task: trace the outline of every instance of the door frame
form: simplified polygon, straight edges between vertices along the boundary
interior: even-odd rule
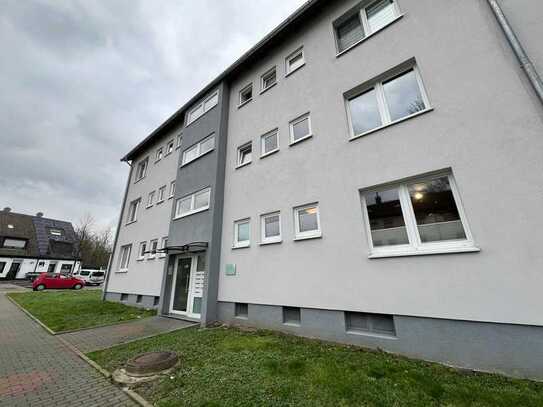
[[[193,314],[194,292],[194,282],[196,270],[197,268],[198,256],[193,254],[188,255],[184,255],[179,255],[175,256],[174,265],[174,270],[171,287],[170,296],[169,313],[186,316],[191,318],[200,319],[200,314]],[[190,272],[189,281],[189,289],[187,297],[187,304],[186,311],[178,311],[173,309],[174,302],[175,296],[175,292],[176,282],[178,274],[178,268],[179,260],[183,258],[190,258],[191,260]]]

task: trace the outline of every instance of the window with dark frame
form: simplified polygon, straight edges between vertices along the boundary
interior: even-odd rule
[[[246,303],[235,303],[235,317],[247,319],[248,317],[248,304]]]
[[[298,307],[290,307],[284,306],[282,307],[283,311],[283,324],[300,325],[301,323],[301,315],[300,308]]]

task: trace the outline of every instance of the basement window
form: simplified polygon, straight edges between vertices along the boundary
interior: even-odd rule
[[[301,317],[300,308],[298,307],[288,307],[284,306],[283,309],[283,322],[284,324],[293,325],[297,325],[299,326],[301,322]]]
[[[128,294],[121,294],[121,296],[120,301],[124,302],[128,300]]]
[[[235,317],[238,318],[247,319],[248,317],[248,304],[246,303],[235,303]]]
[[[392,336],[396,336],[394,321],[393,315],[356,312],[345,312],[346,331],[350,333],[363,333],[361,334],[369,333]]]
[[[141,303],[142,301],[142,295],[137,295],[136,299],[136,303]]]

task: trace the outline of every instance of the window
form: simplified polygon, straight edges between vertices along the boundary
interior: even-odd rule
[[[64,236],[64,231],[63,229],[53,228],[48,228],[49,234],[53,236],[60,237]]]
[[[416,67],[409,70],[387,80],[375,83],[372,87],[347,100],[349,117],[351,129],[351,138],[358,137],[374,130],[429,109],[429,103],[423,88],[420,76]]]
[[[233,247],[236,248],[250,247],[250,219],[245,219],[234,222],[234,242]]]
[[[247,319],[248,317],[248,304],[246,303],[235,303],[235,316],[239,318],[242,318]]]
[[[155,191],[153,191],[148,194],[147,208],[153,206],[154,202],[155,195]]]
[[[261,244],[277,243],[281,241],[281,220],[279,211],[261,216]]]
[[[132,201],[129,206],[127,222],[128,223],[136,222],[137,218],[137,214],[141,200],[142,199],[139,199]]]
[[[136,260],[143,260],[145,257],[146,252],[147,248],[147,242],[145,241],[140,243],[139,248],[138,259]]]
[[[127,271],[129,263],[131,250],[132,245],[131,244],[127,245],[121,246],[120,250],[119,259],[118,270],[121,271]]]
[[[156,162],[160,161],[163,157],[163,149],[162,147],[160,148],[156,151],[156,158],[155,162]]]
[[[182,160],[182,165],[185,165],[192,161],[193,161],[207,153],[213,150],[215,146],[215,133],[213,133],[207,137],[199,142],[183,151]]]
[[[303,47],[302,47],[297,50],[288,56],[285,61],[286,65],[286,74],[287,76],[305,65],[305,61]]]
[[[321,237],[320,218],[318,204],[312,204],[294,208],[295,240],[299,240],[318,237]]]
[[[3,247],[6,248],[20,249],[24,249],[26,247],[27,241],[24,239],[9,238],[5,238],[3,243]]]
[[[337,20],[334,25],[336,35],[337,49],[340,53],[359,43],[363,39],[376,32],[398,18],[400,14],[397,6],[394,0],[379,0],[368,4],[366,1],[367,6],[351,10]]]
[[[175,218],[180,218],[186,216],[209,209],[211,189],[207,188],[203,190],[182,198],[178,199],[176,203],[176,214]]]
[[[170,140],[167,145],[166,150],[166,155],[168,155],[172,153],[174,149],[174,141],[172,140]]]
[[[216,91],[210,95],[203,100],[192,108],[187,115],[187,121],[186,125],[189,125],[210,110],[218,104],[218,91]]]
[[[370,333],[394,336],[396,335],[395,330],[394,320],[392,315],[355,312],[345,312],[346,331],[352,333]]]
[[[173,180],[170,184],[169,193],[169,198],[173,198],[175,194],[175,186],[176,182],[174,181]]]
[[[158,189],[158,193],[157,204],[161,203],[165,200],[166,190],[166,184]]]
[[[283,311],[283,323],[285,324],[296,325],[300,325],[301,321],[300,307],[284,307],[286,306],[282,307]]]
[[[458,192],[453,178],[451,174],[428,177],[400,184],[396,186],[366,191],[361,194],[363,206],[365,210],[366,225],[370,247],[370,257],[384,257],[392,255],[405,255],[435,253],[453,251],[479,251],[474,246],[463,212],[459,205]]]
[[[123,294],[125,293],[121,294],[120,302],[121,301],[123,301],[124,302],[128,300],[128,294]]]
[[[263,92],[268,89],[270,88],[277,83],[277,80],[276,67],[273,67],[261,76],[261,92]]]
[[[252,159],[252,142],[249,142],[238,148],[237,161],[237,166],[238,168],[251,163]]]
[[[239,93],[239,107],[251,101],[252,99],[252,93],[253,87],[252,83],[243,88]]]
[[[168,244],[168,237],[163,237],[161,240],[161,244],[160,249],[162,249],[159,253],[159,257],[163,257],[162,258],[166,256],[166,251],[163,249],[166,249]]]
[[[138,164],[136,168],[136,182],[140,180],[146,176],[147,167],[148,161],[148,157],[146,158],[140,162]]]
[[[272,131],[261,136],[261,157],[264,157],[278,151],[279,150],[278,137],[278,128]]]
[[[3,273],[5,267],[7,263],[2,261],[0,261],[0,274]]]
[[[154,297],[153,306],[158,306],[160,299],[159,295]]]
[[[158,239],[152,239],[150,242],[150,252],[148,256],[148,259],[154,259],[156,256],[157,251],[158,247]]]
[[[180,135],[177,135],[176,140],[176,149],[180,148],[181,147],[182,139],[182,134],[178,134]]]
[[[136,303],[141,303],[142,301],[142,295],[137,295],[136,298]]]
[[[290,141],[291,145],[306,139],[312,136],[311,129],[310,115],[311,114],[307,113],[290,122],[289,124],[290,132]]]

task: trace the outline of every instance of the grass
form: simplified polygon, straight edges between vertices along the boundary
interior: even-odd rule
[[[88,354],[88,356],[110,372],[123,365],[130,358],[145,351],[170,350],[178,352],[182,361],[173,373],[154,382],[141,385],[134,389],[148,400],[158,406],[421,406],[543,406],[543,383],[512,379],[497,375],[467,372],[436,364],[412,360],[380,352],[375,352],[265,331],[247,332],[229,328],[200,329],[190,328]]]
[[[155,311],[137,308],[118,303],[101,301],[101,290],[82,290],[78,291],[68,290],[57,291],[30,292],[20,293],[10,293],[9,296],[53,331],[57,332],[92,327],[126,321],[155,315]]]

